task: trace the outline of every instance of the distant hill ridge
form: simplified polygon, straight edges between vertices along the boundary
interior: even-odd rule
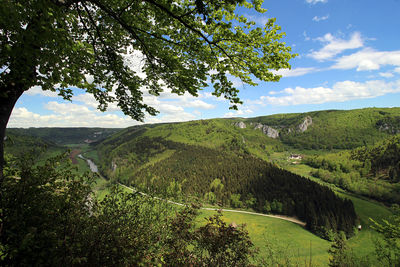
[[[301,149],[352,149],[367,144],[373,144],[392,134],[400,133],[400,108],[365,108],[367,109],[345,110],[331,110],[289,114],[281,114],[244,119],[236,118],[234,123],[241,128],[248,127],[259,128],[261,124],[264,133],[273,138],[279,138],[284,144]],[[279,134],[273,133],[271,129],[280,133]]]
[[[85,143],[83,142],[89,143],[101,140],[121,130],[117,128],[99,128],[77,127],[40,127],[38,128],[32,127],[30,128],[7,128],[6,134],[15,134],[28,136],[37,137],[50,142],[60,145],[70,144]]]

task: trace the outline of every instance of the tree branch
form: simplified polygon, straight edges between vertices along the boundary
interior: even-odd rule
[[[234,63],[238,65],[243,67],[244,66],[235,60],[233,58],[229,53],[227,53],[225,49],[218,45],[218,43],[212,41],[201,32],[200,30],[196,29],[188,23],[187,22],[183,20],[181,16],[177,16],[174,14],[172,12],[162,5],[152,0],[143,0],[157,7],[162,11],[166,13],[171,17],[177,20],[181,23],[187,28],[198,35],[206,42],[207,42],[210,47],[213,45],[216,47],[227,57]]]

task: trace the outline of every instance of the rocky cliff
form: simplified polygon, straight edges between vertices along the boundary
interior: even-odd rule
[[[267,135],[268,137],[273,138],[275,139],[279,137],[279,132],[278,130],[271,127],[271,126],[260,124],[262,123],[256,123],[254,129],[261,129],[263,133]]]
[[[313,124],[313,119],[309,116],[308,116],[304,118],[304,120],[299,125],[290,127],[290,126],[285,125],[277,126],[271,126],[259,123],[250,123],[250,126],[254,126],[254,129],[261,129],[261,131],[269,137],[275,139],[280,137],[281,132],[284,134],[289,134],[293,132],[299,132],[303,133],[304,132]],[[242,121],[238,122],[233,123],[233,125],[237,127],[242,129],[247,127],[245,123]]]
[[[233,124],[235,126],[241,128],[241,129],[246,128],[246,124],[244,122],[240,121],[241,122],[237,122]]]
[[[312,125],[313,122],[311,117],[310,116],[306,116],[308,117],[305,117],[304,121],[297,127],[299,132],[305,132],[308,128],[308,127]]]

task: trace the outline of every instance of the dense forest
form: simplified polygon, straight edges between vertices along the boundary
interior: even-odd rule
[[[36,136],[30,135],[25,134],[18,131],[10,131],[7,135],[4,144],[6,152],[15,156],[18,157],[25,154],[30,153],[36,157],[36,158],[40,158],[40,156],[51,151],[61,151],[66,149],[56,144],[51,141]]]
[[[316,177],[322,179],[323,181],[335,184],[349,191],[389,203],[400,203],[400,197],[400,136],[396,135],[384,140],[372,146],[364,146],[350,151],[346,151],[316,156],[307,156],[303,162],[316,169],[311,174]]]
[[[232,142],[230,146],[223,149],[215,149],[169,141],[160,138],[138,137],[133,146],[126,147],[122,145],[118,147],[111,163],[108,159],[108,165],[114,166],[111,170],[103,165],[103,170],[110,177],[123,183],[137,187],[144,191],[154,190],[159,193],[172,197],[178,196],[181,191],[187,195],[196,196],[209,203],[238,208],[251,208],[259,212],[284,214],[292,216],[296,216],[307,223],[307,228],[325,238],[331,238],[334,232],[343,231],[350,237],[353,233],[357,219],[352,202],[338,197],[329,189],[304,178],[284,170],[251,155],[241,149],[240,143]],[[101,158],[106,159],[109,150],[99,150]],[[156,157],[159,159],[156,164],[148,163]]]

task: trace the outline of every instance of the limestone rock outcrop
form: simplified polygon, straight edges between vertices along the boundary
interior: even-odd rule
[[[308,127],[312,125],[313,122],[311,117],[310,116],[306,116],[308,117],[305,117],[304,121],[299,125],[298,126],[298,131],[301,132],[305,132],[308,128]]]
[[[267,135],[268,137],[273,138],[275,139],[279,137],[279,131],[275,129],[270,126],[261,124],[262,123],[257,123],[254,128],[255,129],[261,129],[263,133]]]
[[[244,122],[240,121],[241,122],[237,122],[233,124],[233,125],[242,129],[246,128],[246,124]]]

